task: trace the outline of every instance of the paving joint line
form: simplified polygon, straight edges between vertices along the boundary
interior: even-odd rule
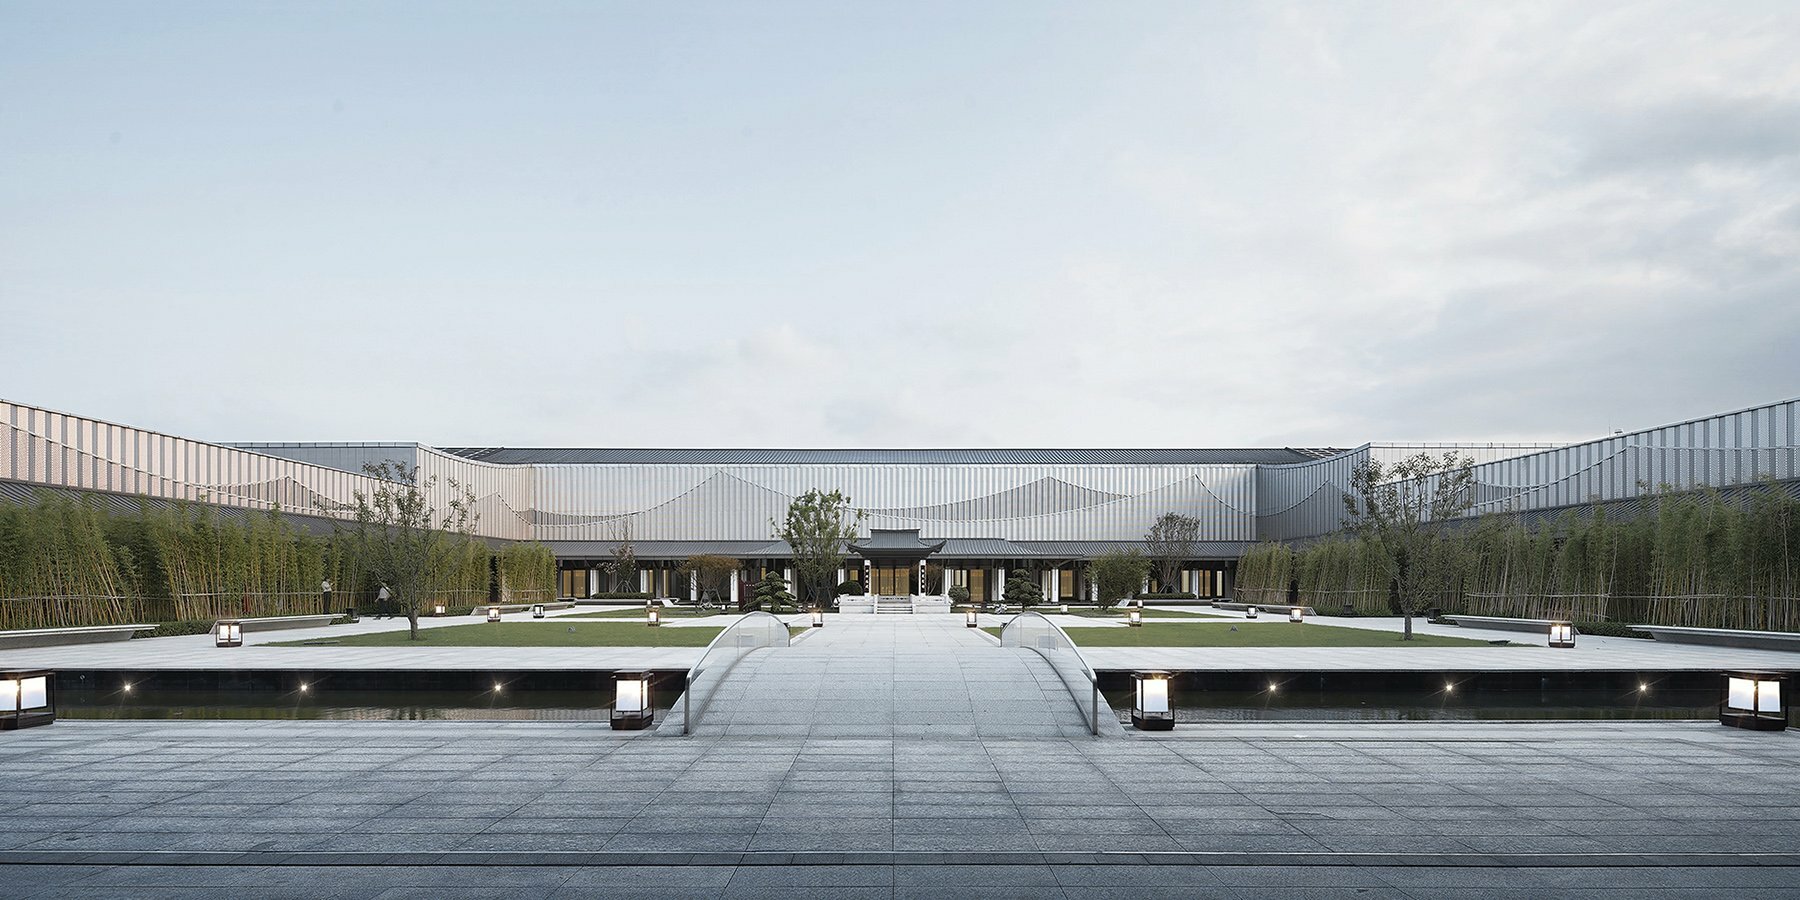
[[[1800,853],[1766,852],[1553,853],[1408,853],[1337,851],[619,851],[318,851],[268,850],[264,851],[0,850],[0,865],[224,866],[339,867],[427,866],[587,867],[702,866],[764,867],[775,866],[932,866],[955,865],[1028,866],[1320,866],[1373,868],[1677,868],[1800,867]]]

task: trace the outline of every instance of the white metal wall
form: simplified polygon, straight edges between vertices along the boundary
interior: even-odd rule
[[[115,492],[254,509],[279,508],[299,514],[350,519],[356,491],[371,491],[378,483],[360,473],[361,462],[388,459],[419,465],[422,476],[451,476],[477,491],[480,534],[517,540],[532,537],[527,518],[516,510],[529,509],[531,473],[525,468],[481,464],[412,445],[305,445],[305,458],[292,458],[302,452],[276,454],[276,448],[295,449],[304,445],[267,445],[267,453],[192,440],[0,400],[0,478],[52,486]],[[441,507],[450,497],[447,484],[440,484],[432,502]]]
[[[1343,495],[1355,464],[1372,456],[1389,463],[1414,453],[1453,450],[1476,458],[1477,514],[1629,498],[1663,485],[1681,489],[1800,477],[1800,399],[1567,446],[1500,444],[1370,444],[1326,459],[1290,465],[1063,465],[979,464],[737,465],[499,465],[469,460],[412,444],[267,444],[224,447],[0,400],[0,479],[254,508],[280,507],[298,513],[346,518],[355,492],[375,485],[359,471],[364,462],[395,458],[443,481],[434,502],[442,506],[450,478],[475,492],[482,535],[513,539],[606,540],[617,517],[632,516],[634,536],[643,540],[758,540],[770,538],[790,499],[811,488],[840,489],[870,514],[869,526],[919,528],[932,537],[1026,540],[1137,540],[1163,512],[1178,511],[1201,519],[1204,541],[1301,538],[1341,528]]]
[[[1204,540],[1247,540],[1252,538],[1255,480],[1251,465],[1134,466],[1124,465],[784,465],[776,466],[594,465],[536,465],[537,534],[541,539],[604,540],[611,536],[611,522],[619,516],[632,515],[634,536],[650,540],[758,540],[772,537],[772,521],[782,518],[791,499],[811,488],[843,490],[854,505],[869,512],[869,527],[920,528],[930,537],[997,537],[1015,540],[1137,540],[1160,514],[1175,510],[1201,519]]]
[[[1257,538],[1278,540],[1315,536],[1339,529],[1343,519],[1342,499],[1355,466],[1372,455],[1386,463],[1420,452],[1440,453],[1449,448],[1475,458],[1475,504],[1469,514],[1529,510],[1631,498],[1662,487],[1688,489],[1749,484],[1763,478],[1788,479],[1800,477],[1800,400],[1793,400],[1566,446],[1512,445],[1374,444],[1314,462],[1257,468]]]

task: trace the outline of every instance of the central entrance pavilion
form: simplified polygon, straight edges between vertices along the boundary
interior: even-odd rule
[[[848,543],[849,550],[863,560],[865,586],[870,596],[909,597],[926,593],[926,559],[944,549],[945,541],[928,542],[920,538],[920,529],[872,529],[868,540]]]

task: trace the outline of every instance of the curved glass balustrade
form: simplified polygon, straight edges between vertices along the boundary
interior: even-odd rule
[[[1074,643],[1061,628],[1042,615],[1034,612],[1022,612],[1006,624],[1000,638],[1002,647],[1031,649],[1046,660],[1064,683],[1082,714],[1092,734],[1099,735],[1101,709],[1104,702],[1099,689],[1097,676],[1082,656]]]
[[[757,611],[748,613],[729,626],[711,641],[696,664],[688,672],[686,689],[682,696],[683,734],[691,734],[719,685],[736,663],[754,649],[789,646],[790,632],[784,620],[768,612]]]

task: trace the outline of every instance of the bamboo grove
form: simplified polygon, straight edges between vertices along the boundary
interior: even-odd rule
[[[316,535],[301,530],[276,510],[229,517],[206,505],[141,503],[134,514],[109,514],[99,500],[44,493],[33,506],[0,502],[0,630],[165,621],[204,621],[223,617],[325,613],[321,581],[331,580],[335,607],[365,604],[376,588],[359,570],[350,533]],[[555,589],[555,563],[550,549],[535,542],[492,548],[479,540],[463,539],[450,565],[431,574],[432,601],[464,607],[486,601],[496,584],[504,597],[549,597]]]
[[[1581,621],[1800,631],[1800,500],[1767,483],[1731,501],[1714,491],[1658,494],[1646,500],[1641,515],[1610,518],[1602,507],[1573,510],[1549,524],[1533,528],[1506,514],[1491,515],[1438,533],[1455,566],[1455,587],[1432,601],[1445,612],[1535,618],[1568,618]],[[1390,569],[1371,545],[1343,534],[1302,547],[1263,543],[1247,552],[1239,563],[1236,588],[1246,600],[1285,603],[1296,583],[1300,600],[1325,612],[1351,606],[1361,615],[1394,615]]]

